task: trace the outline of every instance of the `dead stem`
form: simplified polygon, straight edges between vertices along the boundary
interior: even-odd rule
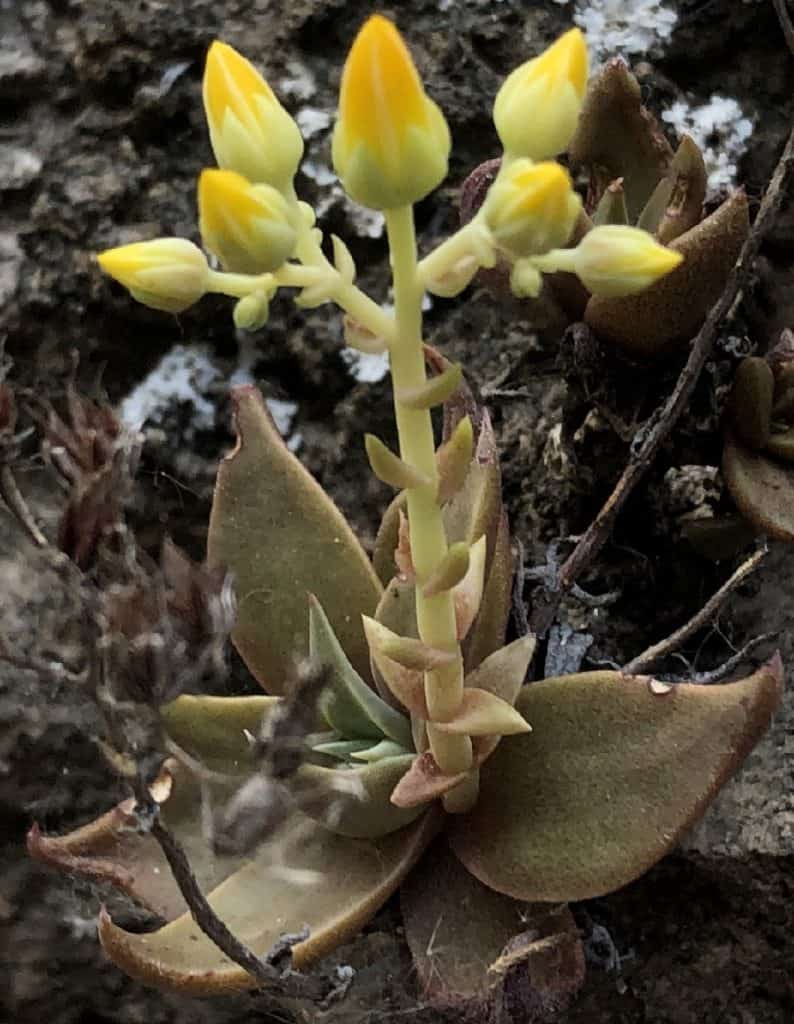
[[[793,127],[773,173],[759,209],[758,214],[720,297],[712,308],[692,344],[689,357],[670,396],[637,433],[630,449],[629,460],[614,489],[561,568],[557,579],[537,604],[531,627],[536,634],[544,634],[553,621],[562,598],[571,590],[578,579],[593,562],[610,536],[618,515],[636,486],[644,476],[686,407],[705,364],[711,353],[720,328],[734,307],[747,280],[766,234],[778,214],[794,160],[794,131]]]
[[[669,636],[648,648],[622,667],[621,671],[628,675],[642,673],[662,658],[678,650],[688,637],[711,621],[732,592],[751,575],[757,570],[769,550],[763,547],[742,563],[732,575],[712,596],[692,618]]]
[[[0,495],[13,515],[35,545],[40,548],[46,548],[48,543],[46,538],[38,526],[26,501],[19,489],[14,475],[10,467],[5,465],[0,468]]]

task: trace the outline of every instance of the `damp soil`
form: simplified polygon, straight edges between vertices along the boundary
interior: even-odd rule
[[[201,345],[215,372],[203,395],[216,414],[197,426],[191,403],[174,401],[148,428],[132,522],[142,542],[154,552],[166,533],[201,556],[215,463],[230,444],[226,383],[243,364],[267,395],[294,403],[300,455],[370,544],[387,495],[367,470],[359,438],[365,429],[389,438],[391,427],[386,382],[358,382],[343,359],[340,320],[323,308],[305,313],[280,300],[253,348],[235,336],[226,304],[209,299],[176,320],[142,308],[97,275],[90,253],[110,245],[169,233],[195,238],[195,178],[211,159],[200,107],[200,69],[207,44],[219,35],[260,63],[292,109],[314,126],[300,192],[323,207],[322,226],[348,240],[366,288],[386,300],[384,239],[322,181],[330,151],[327,124],[346,47],[371,4],[330,0],[20,0],[0,5],[0,333],[14,361],[17,383],[58,402],[78,352],[80,386],[122,401],[175,345]],[[794,714],[789,712],[746,776],[710,819],[707,831],[632,886],[575,910],[589,953],[588,980],[577,1004],[560,1019],[591,1024],[781,1024],[794,1018],[794,781],[784,759],[794,751]],[[105,962],[95,938],[94,919],[104,892],[50,873],[25,858],[24,835],[32,820],[56,832],[87,820],[121,794],[95,753],[86,710],[73,695],[3,666],[0,677],[0,1019],[55,1024],[218,1024],[285,1019],[263,999],[194,1000],[144,989]],[[436,300],[427,314],[428,339],[466,366],[470,382],[490,407],[501,449],[507,509],[529,566],[546,562],[551,542],[582,530],[607,494],[626,455],[626,443],[565,385],[561,325],[520,303],[473,288],[459,301]],[[757,275],[675,435],[619,521],[614,539],[582,584],[597,595],[615,591],[617,599],[597,611],[572,602],[562,610],[569,630],[591,638],[586,665],[627,660],[690,616],[728,573],[696,555],[682,538],[678,518],[704,500],[725,500],[683,467],[718,464],[715,396],[729,374],[736,346],[767,348],[781,328],[792,323],[792,216],[786,207],[764,251]],[[488,104],[505,72],[569,25],[571,3],[406,1],[383,9],[399,18],[433,96],[446,111],[455,143],[449,182],[417,209],[422,245],[430,245],[457,224],[456,193],[467,172],[497,150]],[[785,48],[770,3],[678,0],[679,22],[663,56],[636,69],[651,107],[684,95],[705,100],[717,90],[756,111],[756,131],[737,173],[755,206],[783,143],[794,109],[794,62]],[[360,939],[337,954],[357,971],[351,994],[330,1016],[347,1021],[438,1020],[422,1003],[401,937],[398,907],[389,904]],[[697,635],[684,653],[696,669],[709,668],[756,633],[772,631],[793,662],[794,597],[785,550],[776,550],[764,575],[747,586],[715,630]],[[13,641],[31,644],[58,610],[47,576],[6,516],[0,516],[2,627]],[[621,366],[612,411],[631,425],[672,384],[681,355],[650,372]],[[57,517],[57,496],[34,458],[23,465],[22,482],[49,528]],[[235,681],[250,686],[236,665]]]

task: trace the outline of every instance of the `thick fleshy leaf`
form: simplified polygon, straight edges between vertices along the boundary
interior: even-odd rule
[[[408,771],[401,778],[391,795],[391,801],[396,807],[407,808],[421,806],[442,796],[465,779],[465,772],[447,776],[442,772],[430,751],[426,751],[414,758],[413,762]]]
[[[599,896],[626,884],[652,866],[697,819],[763,733],[782,695],[782,666],[778,655],[753,675],[733,684],[706,686],[688,684],[659,688],[647,677],[627,677],[615,672],[594,672],[542,681],[524,687],[515,706],[534,725],[532,734],[505,738],[481,770],[480,796],[473,812],[451,820],[450,844],[467,868],[484,884],[521,900],[570,901]]]
[[[297,657],[308,653],[307,593],[311,590],[328,610],[332,626],[352,664],[365,679],[369,678],[368,651],[360,624],[360,613],[371,613],[377,605],[382,588],[362,548],[340,511],[285,445],[273,423],[257,388],[248,386],[232,390],[238,445],[219,467],[208,538],[208,559],[211,566],[224,566],[234,574],[240,610],[232,639],[247,665],[267,691],[281,693]]]
[[[375,620],[402,636],[418,637],[415,586],[413,582],[395,576],[391,579],[384,592],[375,614]],[[402,704],[383,677],[374,660],[371,656],[371,669],[376,687],[381,697],[399,710],[402,710]]]
[[[280,704],[280,698],[261,696],[224,697],[183,695],[162,708],[161,713],[163,724],[169,736],[182,748],[209,768],[228,773],[243,773],[252,770],[251,745],[248,736],[257,736],[262,720]]]
[[[397,831],[416,819],[424,811],[420,805],[408,808],[395,806],[390,800],[391,793],[411,766],[416,755],[405,753],[400,756],[391,757],[369,764],[347,769],[330,769],[304,764],[299,773],[296,790],[303,812],[336,834],[356,838],[376,838]],[[340,779],[347,786],[340,790]]]
[[[648,359],[663,356],[691,339],[708,311],[719,296],[749,231],[747,200],[743,192],[737,191],[707,218],[673,241],[669,247],[685,257],[677,268],[643,292],[620,298],[591,297],[585,311],[584,320],[600,338],[613,342],[635,358]]]
[[[422,996],[436,1004],[465,1011],[465,1019],[492,1020],[502,1016],[487,1010],[497,1010],[506,984],[525,996],[522,1005],[540,1006],[559,1012],[582,983],[584,976],[584,958],[578,931],[569,909],[561,905],[525,904],[486,887],[469,874],[440,837],[426,853],[419,868],[411,874],[401,888],[400,898],[406,937],[422,987]]]
[[[365,434],[365,446],[371,469],[375,476],[388,485],[400,489],[406,489],[427,486],[431,481],[427,476],[394,453],[378,438],[371,434]]]
[[[350,663],[332,629],[326,613],[314,595],[310,595],[310,653],[319,663],[328,665],[332,668],[331,680],[321,700],[321,710],[328,724],[348,739],[371,739],[376,742],[386,736],[410,751],[412,745],[410,724],[407,718],[385,702],[361,678]]]
[[[400,524],[400,513],[405,511],[407,503],[407,496],[405,492],[400,492],[392,499],[383,516],[376,537],[373,550],[373,567],[383,587],[387,587],[391,581],[399,572],[395,559],[395,551],[398,545]]]
[[[622,177],[610,182],[603,193],[592,215],[592,225],[597,226],[615,224],[626,226],[629,222]]]
[[[456,657],[455,653],[430,646],[411,636],[401,636],[376,620],[365,616],[363,618],[366,634],[371,647],[384,656],[410,670],[429,671],[452,662]]]
[[[507,515],[504,511],[500,514],[493,554],[488,571],[479,613],[463,645],[464,662],[467,672],[477,666],[494,652],[501,648],[504,642],[511,605],[514,565]]]
[[[420,671],[407,668],[383,654],[378,647],[376,633],[379,623],[375,623],[375,629],[371,624],[375,621],[364,616],[364,627],[369,641],[376,684],[380,690],[382,686],[388,691],[388,695],[411,714],[427,717],[424,687],[424,674]]]
[[[752,451],[728,436],[723,453],[722,470],[730,493],[740,512],[754,528],[780,540],[794,541],[794,467],[770,458],[762,453]]]
[[[667,244],[700,222],[707,186],[707,174],[702,153],[699,148],[690,136],[684,134],[674,156],[669,173],[673,186],[668,204],[657,230],[657,237],[660,242]]]
[[[530,732],[531,727],[516,709],[510,703],[491,693],[465,685],[461,706],[457,714],[449,721],[433,723],[436,730],[456,735],[483,736],[501,736]]]
[[[492,653],[472,672],[465,678],[465,685],[483,690],[493,694],[512,705],[514,705],[525,679],[536,645],[535,636],[528,635],[514,641]]]
[[[570,160],[575,165],[584,164],[590,169],[597,196],[616,178],[623,178],[629,221],[634,222],[657,184],[667,173],[673,157],[673,152],[655,118],[643,107],[640,86],[622,59],[614,58],[606,63],[590,80],[580,114],[577,130],[569,147]]]
[[[453,596],[455,611],[457,636],[460,641],[466,638],[481,607],[486,578],[487,537],[483,534],[469,549],[469,562],[467,571],[463,579],[454,587]]]
[[[351,839],[333,834],[304,817],[298,824],[299,838],[287,851],[282,844],[265,844],[249,862],[210,893],[210,902],[221,919],[256,953],[264,957],[283,934],[309,927],[310,937],[292,948],[292,961],[295,969],[304,969],[356,934],[394,891],[438,830],[439,816],[432,810],[407,828],[378,840]],[[203,935],[187,913],[153,933],[133,934],[116,926],[105,911],[100,918],[99,937],[108,956],[132,977],[157,988],[173,988],[196,995],[218,994],[255,987],[250,975],[231,962]],[[286,855],[292,876],[273,867]]]

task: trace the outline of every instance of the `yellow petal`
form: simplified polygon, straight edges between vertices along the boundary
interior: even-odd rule
[[[265,100],[276,103],[276,98],[267,83],[248,60],[227,44],[217,40],[211,44],[207,55],[204,82],[204,96],[208,118],[220,125],[227,109],[231,110],[243,124],[255,122],[253,114],[253,101],[256,96],[262,96]]]

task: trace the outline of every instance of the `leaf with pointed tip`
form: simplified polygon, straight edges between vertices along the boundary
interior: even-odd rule
[[[418,630],[416,611],[416,596],[414,583],[394,576],[386,588],[374,616],[376,622],[381,623],[400,635],[418,637]],[[367,635],[367,641],[370,646],[371,670],[376,688],[381,697],[398,710],[402,710],[403,706],[379,670],[371,648],[371,638]],[[364,623],[365,632],[366,636],[366,623]]]
[[[656,233],[659,241],[666,245],[701,221],[703,204],[707,187],[707,174],[701,150],[689,135],[683,135],[674,156],[669,172],[673,185],[669,201]]]
[[[372,746],[352,753],[352,759],[358,761],[372,763],[381,761],[386,759],[400,757],[407,755],[412,757],[415,752],[411,749],[407,749],[391,740],[385,739]]]
[[[520,973],[522,997],[528,988],[533,1006],[547,1005],[550,1020],[567,1002],[584,980],[584,959],[578,930],[567,906],[525,905],[482,885],[462,866],[441,837],[426,852],[420,869],[409,876],[401,888],[400,901],[406,937],[420,980],[423,998],[437,1005],[457,1010],[465,1020],[497,1020],[502,1003],[502,990],[508,971]]]
[[[668,172],[673,156],[672,150],[656,120],[642,105],[640,86],[622,59],[613,57],[589,81],[579,118],[577,130],[569,146],[569,155],[573,165],[585,165],[589,168],[598,194],[614,179],[623,177],[629,220],[633,224],[655,186]]]
[[[526,676],[528,668],[536,647],[536,638],[532,635],[527,635],[514,641],[492,653],[465,677],[465,686],[479,689],[495,695],[510,704],[514,706]]]
[[[438,505],[444,505],[458,493],[463,486],[470,468],[474,450],[474,440],[473,429],[470,417],[466,416],[460,420],[447,440],[437,449],[436,458],[439,479],[438,496]]]
[[[585,321],[600,338],[615,343],[635,358],[650,359],[664,355],[689,341],[722,291],[749,231],[747,200],[743,192],[737,191],[707,218],[674,240],[668,248],[683,255],[683,262],[670,273],[642,292],[621,298],[590,297],[585,313]]]
[[[727,409],[732,429],[741,443],[753,450],[764,449],[770,438],[771,422],[775,384],[773,372],[767,359],[751,356],[742,360],[736,370]]]
[[[398,389],[395,396],[399,403],[412,409],[423,410],[431,409],[448,401],[461,384],[463,379],[462,366],[450,363],[442,373],[431,377],[421,386],[410,389]]]
[[[511,607],[514,562],[506,513],[502,509],[493,554],[478,615],[463,644],[464,664],[467,671],[477,666],[503,645]]]
[[[484,884],[521,900],[570,901],[600,896],[632,881],[659,860],[697,819],[764,732],[781,698],[782,666],[778,655],[753,675],[736,683],[710,686],[679,684],[658,694],[645,677],[627,677],[615,672],[595,672],[546,680],[524,687],[515,706],[535,727],[531,734],[504,739],[482,769],[480,797],[473,811],[451,821],[451,846],[467,868]]]
[[[389,586],[390,582],[399,574],[399,568],[396,563],[395,554],[399,541],[400,513],[405,511],[407,504],[407,497],[406,492],[402,491],[395,496],[387,507],[378,529],[373,549],[373,567],[384,588]]]
[[[398,782],[391,794],[391,802],[397,807],[410,808],[424,805],[444,795],[464,780],[467,776],[465,772],[452,775],[447,775],[442,772],[430,750],[415,757],[411,766]]]
[[[388,737],[407,749],[412,747],[410,725],[408,719],[386,703],[365,683],[351,665],[333,631],[324,610],[314,595],[310,595],[309,607],[310,629],[310,652],[313,659],[332,668],[331,680],[321,700],[321,711],[328,724],[349,739],[371,739],[375,741]]]
[[[226,697],[183,695],[163,707],[160,711],[164,728],[174,742],[209,768],[228,773],[244,773],[252,770],[254,766],[249,737],[257,737],[262,722],[281,702],[280,698],[261,696]]]
[[[511,704],[492,693],[467,686],[463,690],[461,706],[458,712],[452,719],[443,722],[435,721],[432,726],[440,732],[457,735],[482,736],[502,736],[530,732],[532,727]]]
[[[208,536],[208,564],[228,568],[234,575],[239,607],[233,640],[249,669],[268,691],[279,693],[293,670],[295,658],[308,653],[306,595],[311,588],[331,611],[331,623],[353,665],[367,679],[369,654],[360,626],[360,614],[375,609],[382,589],[366,555],[341,513],[283,442],[256,388],[248,386],[232,390],[238,441],[236,449],[223,460],[219,468]]]
[[[312,750],[318,754],[344,761],[347,761],[352,756],[360,752],[370,749],[372,745],[372,740],[337,740],[319,743],[312,746]]]
[[[365,434],[365,448],[372,471],[377,478],[388,485],[402,490],[426,486],[431,483],[430,479],[418,469],[410,465],[390,450],[379,438],[371,434]]]
[[[418,639],[410,636],[400,636],[381,623],[365,616],[363,617],[365,632],[372,649],[376,649],[386,657],[411,670],[428,671],[450,663],[456,658],[456,653],[432,647]]]
[[[458,542],[451,545],[428,580],[422,587],[422,593],[425,598],[429,598],[452,588],[462,581],[469,569],[470,553],[469,546],[464,542]]]
[[[465,639],[481,607],[485,583],[487,539],[484,534],[469,548],[469,564],[465,577],[454,587],[453,594],[455,609],[457,636],[459,640]]]
[[[421,806],[399,807],[390,801],[391,794],[410,767],[416,755],[404,751],[398,755],[367,764],[345,768],[326,768],[309,764],[302,765],[296,781],[295,791],[302,811],[334,833],[353,838],[377,838],[403,828],[417,818],[425,810]]]
[[[672,194],[673,182],[670,177],[665,177],[655,187],[639,215],[636,223],[637,227],[652,234],[656,232],[663,218]]]
[[[371,650],[374,676],[379,687],[382,683],[392,697],[411,714],[427,718],[424,685],[424,673],[418,670],[407,668],[396,661],[384,655],[378,646],[378,623],[374,620],[364,617],[364,627]]]
[[[610,182],[605,189],[592,215],[592,226],[609,225],[628,225],[629,220],[622,177]]]
[[[794,541],[794,470],[791,466],[780,463],[762,453],[752,451],[728,436],[723,450],[722,471],[731,496],[742,515],[757,530],[783,541]]]

